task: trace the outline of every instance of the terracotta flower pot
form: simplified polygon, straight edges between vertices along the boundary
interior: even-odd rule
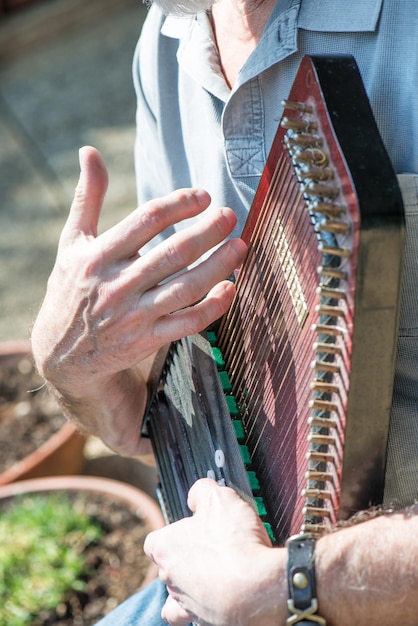
[[[61,474],[76,474],[81,471],[85,463],[84,448],[86,438],[78,432],[73,424],[66,422],[61,428],[39,447],[22,459],[0,473],[0,485],[22,480],[45,476],[51,476]],[[13,366],[26,357],[31,358],[29,341],[7,342],[0,344],[0,367]]]
[[[42,494],[59,491],[70,492],[89,492],[109,497],[114,502],[120,502],[127,506],[129,510],[141,519],[148,533],[161,528],[166,524],[159,506],[148,494],[137,488],[122,482],[104,478],[81,476],[56,476],[22,481],[0,486],[0,502],[13,497],[31,494]],[[142,588],[151,582],[159,574],[156,565],[150,561],[140,588]]]

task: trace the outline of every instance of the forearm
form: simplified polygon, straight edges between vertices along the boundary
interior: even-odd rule
[[[141,381],[134,370],[126,370],[99,385],[81,398],[76,398],[48,384],[48,386],[62,408],[64,413],[69,420],[76,424],[81,431],[98,436],[111,449],[123,455],[132,456],[139,456],[149,453],[148,442],[141,439],[141,432],[143,417],[147,399],[147,388],[145,383]]]
[[[204,479],[194,483],[189,493],[188,504],[194,515],[147,535],[144,551],[158,565],[161,579],[168,586],[169,598],[163,610],[163,617],[172,626],[182,626],[194,622],[217,626],[224,624],[239,626],[285,626],[288,617],[287,548],[272,547],[256,512],[229,487],[220,487],[214,480]],[[418,611],[418,545],[416,538],[418,531],[418,506],[409,513],[385,514],[325,535],[317,541],[315,555],[319,615],[326,619],[327,626],[416,626]]]
[[[416,539],[418,532],[418,507],[413,511],[405,513],[382,515],[372,520],[342,529],[325,536],[317,541],[315,562],[319,613],[326,620],[327,626],[380,626],[415,626],[418,622],[418,544]],[[261,594],[255,587],[251,606],[263,606],[257,596],[264,597],[264,606],[269,608],[260,624],[270,626],[277,624],[285,626],[288,617],[286,571],[287,554],[285,548],[273,549],[269,558],[266,553],[260,559],[260,563],[265,563],[264,580]],[[246,626],[258,624],[249,619]]]
[[[320,612],[327,620],[328,626],[363,626],[391,626],[402,623],[402,626],[416,626],[418,613],[418,544],[416,539],[418,531],[418,516],[416,510],[410,514],[402,514],[382,515],[375,519],[347,528],[326,536],[317,542],[316,556],[317,578],[317,586]]]

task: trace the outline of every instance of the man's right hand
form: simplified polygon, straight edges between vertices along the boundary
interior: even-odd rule
[[[227,208],[210,210],[201,220],[177,233],[142,256],[138,251],[155,236],[171,225],[201,213],[211,204],[207,192],[194,189],[183,189],[144,204],[111,229],[98,236],[98,223],[108,180],[106,168],[100,154],[90,146],[80,150],[81,174],[68,219],[61,234],[56,262],[48,283],[46,295],[32,332],[32,348],[38,368],[67,412],[88,430],[100,435],[109,446],[129,454],[137,453],[142,411],[146,402],[145,379],[145,361],[162,346],[182,336],[202,330],[226,311],[234,295],[234,286],[224,279],[239,266],[245,253],[245,243],[236,239],[223,242],[237,224],[233,211]],[[186,269],[214,246],[219,246],[210,257],[191,269]]]

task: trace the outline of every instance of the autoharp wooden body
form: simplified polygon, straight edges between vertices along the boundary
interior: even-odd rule
[[[378,131],[356,64],[352,56],[303,57],[242,235],[248,246],[248,254],[236,277],[236,297],[230,309],[214,328],[171,344],[150,404],[145,426],[152,441],[161,481],[161,500],[169,522],[188,515],[187,492],[196,479],[207,476],[232,487],[255,506],[278,545],[297,532],[320,533],[324,527],[382,500],[387,438],[392,397],[404,239],[403,204],[396,177]]]

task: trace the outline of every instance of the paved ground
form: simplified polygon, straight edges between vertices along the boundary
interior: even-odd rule
[[[135,100],[131,78],[131,62],[134,49],[147,9],[138,0],[44,0],[33,7],[15,13],[0,21],[0,340],[28,338],[30,326],[42,298],[46,281],[53,263],[59,233],[67,214],[78,175],[78,148],[86,144],[94,145],[102,151],[110,170],[110,187],[101,228],[111,225],[135,207],[135,188],[133,159]]]

